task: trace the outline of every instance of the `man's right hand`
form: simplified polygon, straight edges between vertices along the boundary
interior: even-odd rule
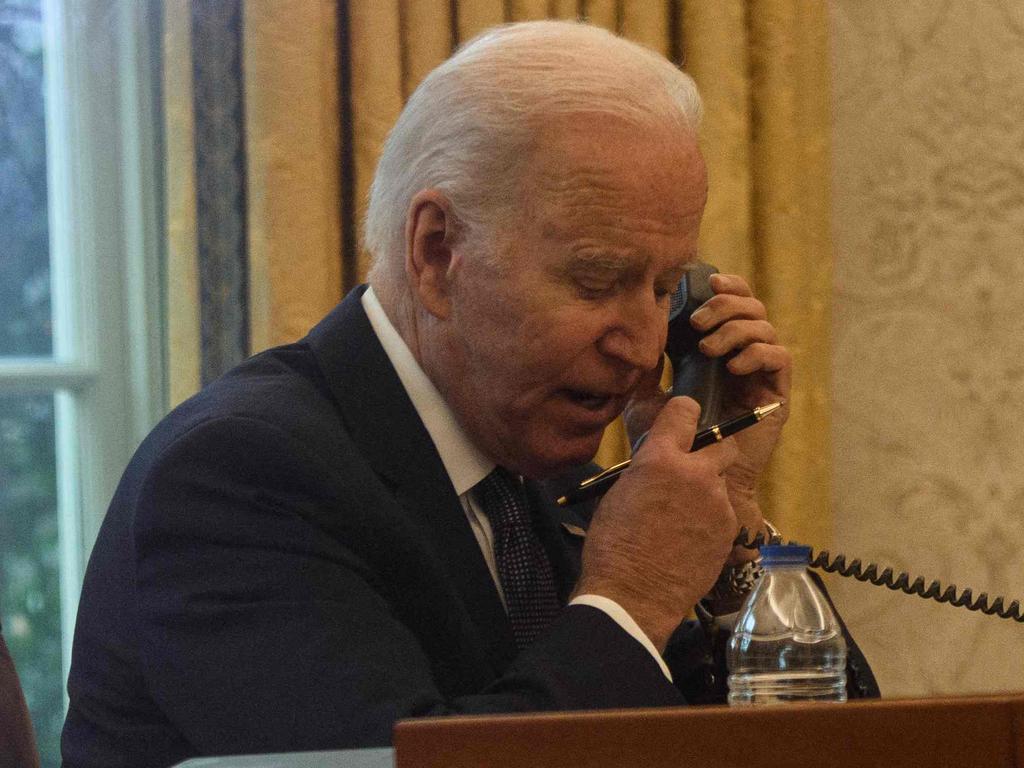
[[[629,468],[606,495],[594,515],[582,554],[582,570],[575,594],[597,594],[618,602],[644,631],[660,653],[664,650],[670,636],[693,606],[713,586],[731,550],[739,526],[729,499],[723,474],[737,457],[737,448],[731,438],[694,453],[689,452],[701,407],[689,397],[674,397],[663,407]]]

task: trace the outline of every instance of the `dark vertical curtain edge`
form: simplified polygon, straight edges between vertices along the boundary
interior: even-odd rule
[[[154,181],[153,190],[155,201],[156,230],[159,234],[155,241],[159,250],[157,254],[158,302],[157,310],[160,326],[158,357],[160,366],[159,391],[157,395],[161,414],[170,407],[170,349],[168,329],[169,307],[169,257],[167,195],[167,139],[165,129],[165,103],[164,76],[165,62],[164,39],[164,20],[161,0],[147,0],[145,11],[147,41],[149,56],[148,86],[150,90],[153,107],[153,123],[152,127],[154,168],[157,177]]]
[[[196,223],[199,266],[201,349],[201,385],[209,383],[246,357],[249,349],[247,219],[244,107],[243,38],[244,20],[241,0],[191,0],[193,99],[195,118]],[[226,119],[221,107],[234,96],[233,111]]]
[[[668,4],[668,10],[669,49],[670,59],[677,67],[682,68],[684,63],[685,55],[682,42],[682,8],[680,0],[670,0]]]
[[[349,5],[348,0],[338,0],[337,7],[338,96],[340,131],[340,154],[339,158],[340,188],[340,214],[342,225],[342,291],[345,295],[360,282],[361,277],[358,273],[358,224],[355,214],[355,180],[351,91],[351,47]]]

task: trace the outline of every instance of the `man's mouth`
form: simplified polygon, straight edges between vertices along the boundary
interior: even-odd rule
[[[566,391],[568,398],[574,403],[588,410],[595,411],[599,411],[606,407],[614,397],[612,396],[580,390],[571,389]]]

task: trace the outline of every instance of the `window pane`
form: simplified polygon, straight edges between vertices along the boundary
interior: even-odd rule
[[[42,29],[40,0],[0,0],[0,234],[0,355],[51,355],[50,273],[48,247],[47,192],[43,75]]]
[[[52,395],[0,395],[0,574],[0,622],[24,689],[35,728],[43,766],[59,766],[59,738],[64,712],[61,661],[61,626],[55,455],[54,402]]]

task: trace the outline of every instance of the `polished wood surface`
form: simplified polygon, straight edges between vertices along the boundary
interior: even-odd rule
[[[1024,768],[1024,695],[945,699],[860,701],[847,703],[744,708],[713,707],[422,719],[398,722],[394,736],[396,768],[517,768],[524,765],[533,768],[609,768],[613,766],[729,768],[751,765],[767,768],[810,766],[817,768],[948,768]]]

